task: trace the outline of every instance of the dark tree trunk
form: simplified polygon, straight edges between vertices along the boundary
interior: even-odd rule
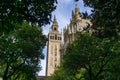
[[[3,76],[3,80],[7,80],[9,78],[7,77],[9,66],[7,62],[6,66],[7,65]]]

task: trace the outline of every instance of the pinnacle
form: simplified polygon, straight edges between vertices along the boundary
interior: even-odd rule
[[[54,21],[56,21],[56,16],[54,14]]]
[[[78,3],[76,3],[75,8],[78,8]]]
[[[54,16],[53,25],[58,25],[55,14]]]
[[[78,2],[76,2],[75,7],[75,13],[79,13],[80,11],[78,10],[80,10],[78,6]]]

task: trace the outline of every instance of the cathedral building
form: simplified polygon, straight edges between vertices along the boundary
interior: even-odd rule
[[[68,45],[69,44],[70,44],[76,39],[77,35],[77,33],[82,33],[87,32],[91,33],[92,32],[90,26],[92,25],[89,19],[83,19],[80,15],[80,11],[77,5],[76,6],[74,11],[72,11],[72,13],[69,25],[63,29],[63,33],[58,31],[58,23],[56,19],[56,17],[54,17],[53,23],[51,27],[51,29],[48,35],[48,39],[47,52],[47,57],[46,72],[46,76],[51,76],[51,74],[53,74],[56,68],[57,67],[59,66],[62,58],[62,56],[64,53]]]
[[[63,39],[63,44],[61,48],[63,50],[62,53],[64,53],[66,49],[66,46],[67,48],[68,44],[71,44],[76,38],[78,34],[78,33],[82,33],[87,32],[91,34],[92,32],[91,26],[92,24],[90,21],[90,19],[83,19],[80,14],[80,10],[76,4],[75,10],[73,11],[72,12],[71,16],[72,16],[70,20],[69,26],[68,24],[67,27],[66,26],[63,30],[63,37],[64,41]]]

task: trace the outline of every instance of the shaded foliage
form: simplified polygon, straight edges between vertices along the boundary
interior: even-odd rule
[[[112,59],[116,59],[117,58],[119,54],[115,53],[114,46],[115,48],[114,43],[116,43],[116,41],[111,42],[109,39],[100,40],[99,38],[96,38],[92,36],[86,35],[80,35],[76,41],[71,45],[70,44],[68,48],[67,49],[66,54],[65,54],[63,63],[64,67],[67,71],[67,68],[70,74],[74,74],[74,76],[77,72],[78,73],[81,68],[85,68],[87,72],[87,80],[91,80],[98,79],[96,80],[102,79],[99,77],[103,76],[105,76],[101,74],[107,72],[106,68],[108,65],[112,60]],[[117,57],[114,56],[118,55],[117,56]]]
[[[49,0],[51,1],[43,0],[0,0],[0,76],[4,77],[3,78],[3,80],[35,80],[36,78],[36,72],[40,70],[41,69],[39,63],[40,63],[40,59],[43,59],[44,57],[42,53],[42,49],[43,49],[46,43],[46,38],[44,34],[43,36],[42,29],[37,27],[39,26],[40,27],[49,23],[50,23],[52,10],[53,11],[54,11],[56,7],[57,0]],[[37,24],[38,26],[36,26]]]
[[[120,30],[120,23],[119,19],[120,21],[120,16],[119,12],[120,8],[119,9],[120,5],[119,6],[120,2],[119,0],[83,0],[86,6],[88,6],[92,8],[93,8],[92,13],[93,11],[92,16],[93,27],[95,31],[95,35],[97,34],[98,37],[104,38],[108,37],[111,38],[115,37],[117,38],[119,34]]]
[[[38,23],[39,25],[40,26],[50,23],[51,15],[51,13],[54,9],[55,11],[57,0],[48,0],[50,1],[46,0],[1,0],[0,3],[0,30],[1,30],[0,32],[3,31],[7,32],[14,28],[16,25],[14,24],[19,23],[20,23],[24,21],[31,22],[33,24],[34,24]]]
[[[25,80],[35,80],[36,76],[36,72],[40,70],[39,63],[40,63],[40,59],[43,58],[42,50],[44,47],[46,43],[46,38],[42,33],[42,29],[36,26],[32,27],[27,23],[23,23],[23,24],[18,26],[19,28],[13,31],[7,35],[5,35],[3,34],[0,38],[0,61],[1,66],[0,70],[2,70],[2,74],[3,80],[8,80],[13,79],[17,77],[17,79],[15,80],[20,80],[22,74],[24,76],[22,79],[23,80],[25,76]]]
[[[91,15],[88,14],[86,10],[85,12],[82,12],[81,15],[83,19],[91,19]]]
[[[119,71],[115,71],[115,70],[120,68],[118,66],[120,54],[120,42],[116,40],[110,40],[106,38],[105,39],[101,39],[96,37],[89,34],[79,34],[79,36],[73,43],[68,46],[63,58],[62,64],[61,65],[50,78],[47,79],[50,80],[48,79],[53,80],[103,80],[101,79],[110,80],[115,80],[120,79],[118,75],[119,75]],[[115,72],[113,76],[113,74],[114,70]]]

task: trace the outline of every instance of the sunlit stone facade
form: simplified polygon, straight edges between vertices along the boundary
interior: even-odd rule
[[[90,21],[90,19],[83,19],[80,14],[80,11],[77,5],[76,6],[74,11],[72,11],[72,15],[70,16],[72,16],[70,20],[70,22],[63,30],[63,44],[61,49],[63,50],[62,53],[64,53],[66,49],[66,47],[69,45],[67,44],[71,44],[76,38],[78,34],[78,33],[82,33],[87,32],[91,34],[92,32],[91,26],[92,24]]]

